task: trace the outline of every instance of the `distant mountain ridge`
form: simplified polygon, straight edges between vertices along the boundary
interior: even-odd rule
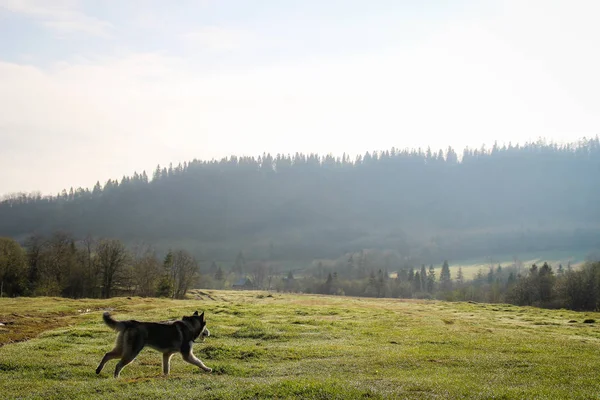
[[[204,257],[233,260],[240,250],[250,257],[300,260],[335,256],[364,248],[387,248],[427,262],[447,258],[475,257],[498,252],[571,249],[575,247],[600,248],[600,143],[597,137],[566,145],[547,144],[541,141],[520,146],[495,146],[491,149],[465,150],[460,160],[453,148],[436,154],[430,151],[393,149],[365,154],[354,159],[302,154],[252,157],[232,157],[217,161],[193,161],[175,166],[157,167],[151,178],[145,173],[97,184],[93,189],[69,189],[56,196],[10,195],[0,202],[0,235],[23,239],[34,232],[45,234],[60,230],[68,231],[79,237],[87,235],[118,238],[128,242],[143,241],[156,244],[159,250],[178,245]]]

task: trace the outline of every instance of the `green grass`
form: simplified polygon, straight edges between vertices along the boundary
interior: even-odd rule
[[[546,310],[503,305],[277,294],[254,292],[207,291],[201,300],[168,300],[150,299],[70,300],[47,298],[0,299],[0,323],[13,318],[0,332],[0,398],[82,398],[196,398],[219,399],[294,398],[328,399],[374,398],[440,399],[467,398],[543,399],[600,398],[600,330],[597,323],[583,323],[587,319],[600,320],[600,313],[579,313],[562,310]],[[211,336],[195,346],[195,354],[214,370],[209,375],[174,356],[169,378],[161,376],[161,355],[146,348],[134,363],[125,368],[117,381],[111,376],[116,361],[111,361],[99,377],[94,371],[103,354],[113,346],[115,334],[100,321],[103,308],[113,308],[116,319],[160,320],[178,318],[195,310],[205,311]],[[10,331],[38,325],[37,331],[29,329],[29,339]]]

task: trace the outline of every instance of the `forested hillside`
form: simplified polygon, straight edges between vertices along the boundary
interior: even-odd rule
[[[151,173],[138,173],[89,188],[68,189],[55,196],[24,194],[8,195],[0,204],[0,236],[9,236],[21,241],[33,233],[48,234],[62,230],[79,237],[91,236],[117,238],[129,243],[144,241],[164,253],[170,247],[183,248],[204,259],[233,260],[241,250],[248,259],[308,260],[324,257],[335,258],[347,252],[369,248],[391,249],[424,263],[494,254],[503,254],[534,250],[591,249],[598,246],[600,227],[600,142],[597,138],[570,145],[547,144],[541,141],[523,146],[495,146],[491,149],[465,150],[460,157],[452,149],[436,154],[429,151],[392,149],[387,151],[367,153],[354,159],[302,154],[253,157],[232,157],[218,161],[193,161],[176,166],[158,167]]]

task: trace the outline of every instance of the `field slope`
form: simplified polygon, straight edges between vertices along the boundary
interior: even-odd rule
[[[50,298],[0,299],[0,358],[0,398],[172,398],[243,399],[266,398],[405,398],[409,399],[450,398],[596,398],[600,392],[600,328],[589,319],[600,321],[600,314],[494,305],[299,295],[258,292],[194,292],[194,299],[178,301],[153,299],[70,300]],[[171,375],[167,378],[161,377],[161,356],[153,350],[145,349],[135,362],[124,369],[119,380],[112,379],[115,361],[110,362],[99,377],[94,371],[103,354],[111,348],[115,334],[100,321],[103,309],[112,309],[116,319],[162,320],[179,317],[197,310],[206,312],[211,335],[206,341],[195,345],[195,354],[215,371],[208,375],[177,357],[173,357]]]

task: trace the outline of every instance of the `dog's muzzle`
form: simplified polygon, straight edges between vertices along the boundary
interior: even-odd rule
[[[210,336],[210,332],[207,328],[203,328],[205,329],[202,331],[201,337],[202,335],[202,339],[203,341],[206,337]]]

